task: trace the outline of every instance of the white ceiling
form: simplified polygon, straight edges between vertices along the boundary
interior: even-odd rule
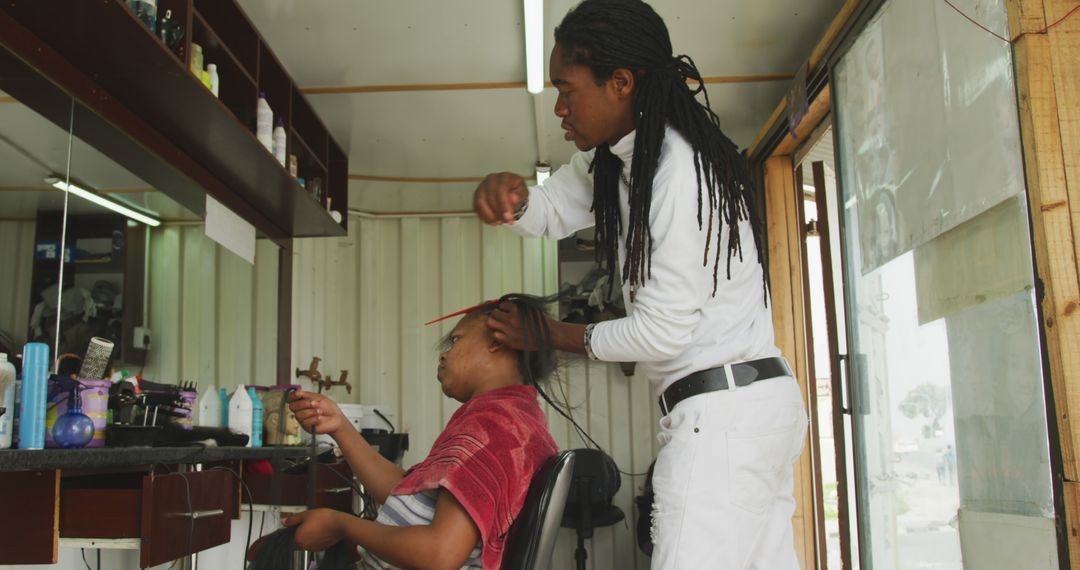
[[[521,0],[461,0],[436,2],[429,0],[238,0],[290,74],[302,88],[445,83],[524,82],[525,66]],[[503,169],[529,175],[537,160],[545,158],[556,167],[567,162],[574,148],[562,138],[553,110],[555,91],[550,88],[536,98],[522,88],[333,94],[308,94],[308,100],[349,155],[351,174],[399,177],[475,177]],[[844,0],[658,0],[652,3],[669,27],[676,54],[690,54],[705,77],[792,73],[804,62],[840,8]],[[375,212],[468,210],[474,182],[434,184],[356,181],[350,183],[350,207]],[[726,132],[740,147],[748,146],[786,91],[789,81],[709,84],[708,94]],[[554,28],[575,0],[546,0],[545,5],[546,51],[552,47]]]
[[[525,66],[521,0],[463,0],[237,0],[301,88],[420,84],[525,82]],[[349,154],[351,174],[397,177],[477,177],[503,169],[529,175],[538,159],[557,167],[567,162],[575,148],[563,139],[553,109],[556,93],[551,87],[537,97],[517,88],[332,94],[308,94],[308,98],[335,138]],[[652,3],[669,26],[676,54],[690,54],[705,77],[792,73],[803,63],[840,8],[844,0],[658,0]],[[42,178],[65,169],[67,134],[19,103],[0,104],[0,135],[14,142],[21,152],[0,140],[0,166],[0,206],[9,214],[29,215],[36,209],[56,209],[61,192],[47,190]],[[350,207],[371,212],[468,211],[475,183],[415,183],[350,181]],[[747,147],[789,87],[786,81],[709,84],[708,93],[725,131],[740,147]],[[146,188],[146,184],[76,138],[72,146],[72,173],[79,180],[97,189]],[[119,195],[167,218],[190,218],[191,214],[155,193],[124,193]],[[546,50],[551,50],[554,27],[576,0],[545,0]],[[12,187],[44,187],[47,191],[11,192]]]

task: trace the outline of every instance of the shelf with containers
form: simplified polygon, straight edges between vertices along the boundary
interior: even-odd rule
[[[0,6],[0,18],[22,27],[66,61],[38,65],[61,87],[104,117],[121,117],[127,124],[114,125],[139,142],[164,137],[173,148],[153,150],[181,172],[200,182],[206,193],[254,222],[259,231],[274,238],[340,236],[346,233],[348,198],[348,158],[235,0],[159,0],[157,6],[159,22],[167,10],[173,22],[183,27],[183,36],[168,45],[131,11],[124,0],[70,3],[59,0],[10,0]],[[256,136],[257,98],[263,92],[277,120],[282,119],[287,141],[285,165],[280,164]],[[220,90],[216,98],[191,69],[196,44],[201,48],[203,63],[216,65]],[[297,155],[297,178],[319,179],[323,190],[319,200],[303,189],[289,172],[288,155]],[[38,50],[0,38],[1,43],[33,58]],[[327,207],[328,198],[332,209],[342,213],[341,222],[335,222]],[[141,130],[148,127],[157,132],[144,137]],[[111,112],[119,104],[124,112]],[[85,78],[94,84],[87,88]]]

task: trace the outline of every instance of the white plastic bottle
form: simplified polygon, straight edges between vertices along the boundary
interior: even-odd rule
[[[220,81],[216,64],[207,64],[206,69],[209,76],[211,84],[210,90],[215,97],[219,97]]]
[[[278,162],[284,167],[286,163],[286,134],[283,120],[279,117],[276,125],[273,131],[273,153]]]
[[[253,441],[253,428],[252,424],[253,414],[253,404],[244,385],[239,385],[229,400],[229,423],[228,427],[231,431],[244,434],[249,436],[247,447],[252,447]]]
[[[268,151],[273,152],[273,112],[266,98],[265,92],[260,92],[257,104],[257,114],[256,135],[258,139]]]
[[[204,392],[198,403],[198,420],[197,425],[205,427],[222,427],[222,405],[220,396],[217,389],[212,386]]]
[[[6,353],[0,353],[0,407],[4,410],[0,418],[0,449],[6,449],[11,447],[13,435],[14,421],[16,407],[15,396],[15,388],[16,372],[13,364],[8,361]]]

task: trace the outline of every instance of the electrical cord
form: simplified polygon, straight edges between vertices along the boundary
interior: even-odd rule
[[[1027,35],[1038,35],[1045,34],[1051,29],[1062,23],[1080,9],[1080,5],[1076,6],[1056,21],[1039,30],[1032,32],[1021,32],[1011,39],[1005,37],[991,30],[964,12],[949,0],[943,0],[946,4],[961,16],[976,26],[998,39],[1009,44],[1014,44]]]
[[[568,396],[561,380],[556,373],[552,381],[556,383],[561,394],[566,411],[565,414],[558,406],[554,406],[559,413],[568,419],[586,448],[588,448],[590,443],[597,450],[611,457],[574,419],[572,414],[573,406],[570,404]],[[633,473],[624,471],[615,463],[616,469],[619,473],[628,477],[637,477],[646,476],[648,473]],[[615,462],[613,456],[611,461]]]
[[[242,566],[242,570],[246,567],[246,562],[247,553],[250,548],[254,521],[253,496],[249,487],[238,472],[228,467],[218,465],[210,468],[209,471],[218,470],[222,470],[231,473],[238,482],[247,493],[249,509],[249,522],[245,547],[244,554],[241,558]]]
[[[187,505],[190,521],[187,547],[186,551],[190,553],[192,549],[195,521],[192,499],[191,495],[190,482],[185,474],[178,470],[174,472],[184,480],[185,484],[187,501]],[[176,558],[169,567],[169,570],[172,570],[181,559],[182,558]]]
[[[183,479],[185,483],[188,512],[193,514],[193,506],[190,486],[190,482],[185,474],[178,469],[173,471],[168,464],[157,462],[151,465],[151,475],[155,468],[160,466],[168,472],[178,475]],[[195,520],[192,515],[190,518],[191,519],[188,538],[187,550],[189,553],[192,549]],[[170,565],[168,570],[172,570],[182,558],[176,558]]]
[[[397,433],[394,424],[384,415],[376,408],[373,407],[372,409],[375,414],[385,422],[390,428],[390,433],[392,434]]]
[[[86,558],[85,548],[80,548],[82,559],[87,570],[92,570]]]
[[[324,467],[351,487],[354,492],[360,496],[363,506],[360,513],[352,512],[350,507],[350,513],[356,516],[370,520],[374,520],[377,516],[377,510],[374,499],[363,487],[354,480],[347,477],[331,467],[330,465],[322,464],[323,468]]]

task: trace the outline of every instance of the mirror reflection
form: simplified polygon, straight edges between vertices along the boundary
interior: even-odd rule
[[[74,355],[81,358],[93,336],[115,343],[109,368],[170,383],[183,382],[232,390],[240,384],[272,385],[276,379],[276,347],[278,247],[269,240],[258,239],[254,266],[206,237],[203,216],[171,198],[77,136],[69,140],[69,132],[16,99],[0,91],[0,253],[6,265],[0,273],[0,352],[16,355],[27,341],[47,342],[55,356]],[[78,372],[79,358],[69,357],[60,359],[60,372]],[[67,257],[61,275],[60,251]],[[86,109],[76,104],[76,120]],[[69,198],[66,221],[64,216],[65,198]]]
[[[115,375],[138,376],[160,383],[196,385],[200,392],[223,388],[231,394],[238,385],[272,385],[276,379],[276,349],[278,247],[267,239],[257,240],[254,266],[206,236],[203,212],[192,211],[84,140],[79,122],[86,108],[78,107],[71,156],[70,204],[66,232],[75,258],[66,267],[63,315],[78,315],[62,332],[61,350],[81,354],[92,336],[107,338],[114,342],[111,366]]]
[[[15,356],[26,342],[45,342],[55,350],[57,310],[59,306],[60,260],[65,194],[45,182],[47,178],[66,175],[68,162],[69,132],[5,93],[0,92],[0,222],[0,260],[4,260],[0,272],[0,352]]]

